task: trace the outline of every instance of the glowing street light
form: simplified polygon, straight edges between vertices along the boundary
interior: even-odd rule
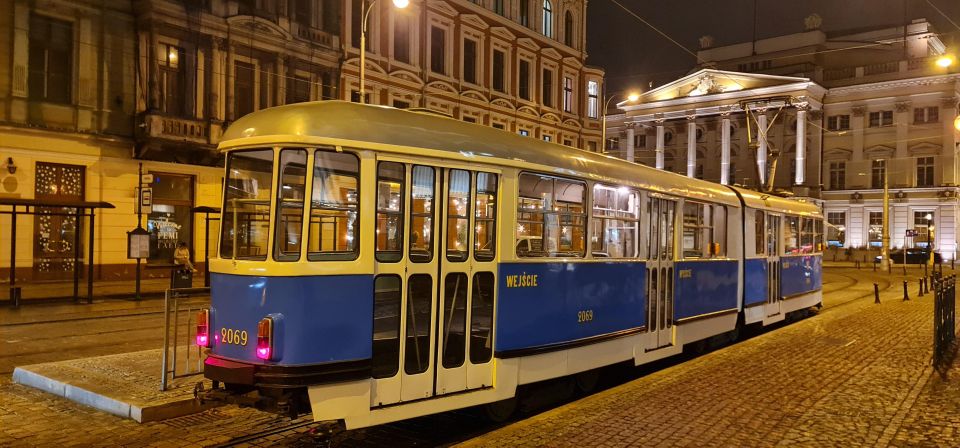
[[[365,101],[365,54],[367,26],[369,14],[378,0],[374,0],[368,5],[364,2],[365,9],[363,9],[362,26],[360,40],[360,83],[359,102],[364,105]],[[393,0],[394,6],[399,9],[405,9],[409,4],[409,0]]]
[[[947,68],[954,64],[954,58],[950,55],[942,55],[937,59],[935,63],[939,66],[943,68]]]

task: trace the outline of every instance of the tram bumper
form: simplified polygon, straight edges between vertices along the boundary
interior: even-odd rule
[[[250,386],[254,385],[255,369],[254,365],[226,360],[210,356],[205,360],[204,367],[204,376],[212,381],[224,383]]]

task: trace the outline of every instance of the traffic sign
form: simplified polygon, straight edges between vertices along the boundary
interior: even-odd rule
[[[153,183],[154,181],[154,175],[152,174],[141,174],[141,184],[146,184],[148,185]]]

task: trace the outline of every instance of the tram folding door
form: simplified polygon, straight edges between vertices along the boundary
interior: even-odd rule
[[[783,319],[781,312],[780,277],[781,272],[780,265],[780,256],[782,244],[781,239],[781,234],[782,216],[767,213],[766,237],[767,251],[766,269],[767,275],[767,293],[766,302],[764,306],[764,326]]]
[[[647,267],[646,321],[648,334],[646,347],[648,351],[673,345],[674,309],[674,274],[675,216],[678,202],[668,199],[650,197],[648,204],[648,211],[650,218],[650,256]]]
[[[495,286],[494,233],[495,228],[497,175],[458,169],[380,161],[378,166],[376,251],[377,255],[375,289],[373,359],[374,380],[370,406],[375,407],[492,385],[493,291]]]

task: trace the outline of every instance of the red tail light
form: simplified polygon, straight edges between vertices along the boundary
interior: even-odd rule
[[[201,347],[209,347],[210,343],[209,338],[209,309],[204,309],[199,311],[197,315],[196,340],[197,345]]]
[[[273,319],[269,317],[264,317],[258,324],[257,341],[256,354],[258,358],[266,360],[271,359],[273,348],[272,340],[273,332]]]

